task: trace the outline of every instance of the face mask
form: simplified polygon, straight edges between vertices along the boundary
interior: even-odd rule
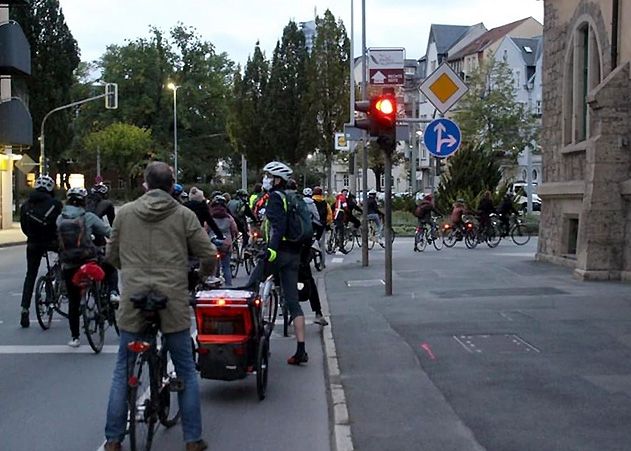
[[[262,186],[264,190],[269,191],[273,186],[273,178],[268,176],[264,176],[262,180]]]

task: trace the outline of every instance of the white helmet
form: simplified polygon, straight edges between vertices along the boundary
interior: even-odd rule
[[[88,193],[86,189],[79,187],[73,187],[68,190],[65,196],[69,199],[73,198],[78,199],[84,199],[87,197]]]
[[[52,192],[54,188],[55,184],[54,180],[49,176],[47,175],[40,175],[36,180],[34,185],[35,189],[38,189],[42,188],[48,192]]]
[[[276,161],[272,161],[263,167],[263,172],[269,173],[271,175],[275,177],[279,177],[286,181],[289,179],[293,172],[288,166],[281,162]]]
[[[377,193],[377,192],[374,188],[372,189],[368,192],[368,195],[376,195]]]
[[[303,189],[303,195],[307,197],[311,197],[313,194],[313,192],[311,188],[307,187]]]

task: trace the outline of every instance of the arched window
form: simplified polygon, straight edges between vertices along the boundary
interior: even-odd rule
[[[590,137],[589,122],[589,111],[587,103],[587,94],[600,83],[602,74],[599,42],[593,26],[590,22],[584,21],[573,31],[566,58],[564,84],[564,107],[563,112],[564,124],[563,128],[565,145],[575,144],[584,141]]]
[[[538,173],[536,169],[535,168],[532,172],[532,181],[537,181],[537,179]]]

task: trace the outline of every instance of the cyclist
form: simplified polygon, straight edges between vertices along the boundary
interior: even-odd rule
[[[354,233],[358,232],[361,225],[361,221],[353,215],[353,212],[356,211],[362,214],[362,209],[358,206],[355,195],[351,193],[348,193],[347,198],[347,222],[351,222],[354,227]]]
[[[371,189],[368,193],[368,197],[366,201],[367,219],[374,221],[377,226],[377,237],[380,243],[382,242],[383,238],[383,223],[381,219],[384,215],[380,210],[376,196],[377,193],[375,189]]]
[[[200,189],[196,187],[192,187],[189,194],[189,200],[183,204],[195,213],[200,223],[205,229],[207,231],[212,230],[217,238],[221,240],[224,239],[223,234],[212,217],[210,213],[209,207],[204,196],[204,192]]]
[[[461,230],[463,226],[463,216],[466,210],[465,209],[464,201],[461,197],[453,203],[453,208],[450,217],[451,222],[454,230]]]
[[[144,338],[140,335],[145,325],[141,312],[134,308],[129,297],[152,290],[168,298],[166,308],[159,312],[161,329],[178,377],[183,381],[184,390],[178,393],[184,439],[187,451],[200,451],[208,447],[202,437],[201,409],[199,396],[198,377],[193,358],[190,331],[191,318],[187,275],[189,252],[200,259],[200,276],[205,277],[213,274],[216,261],[216,250],[193,212],[179,204],[171,196],[174,181],[172,169],[164,162],[152,162],[146,168],[144,176],[148,191],[140,198],[123,206],[119,211],[114,224],[111,242],[108,248],[108,259],[122,271],[122,299],[117,318],[120,329],[120,342],[109,397],[105,430],[106,441],[105,450],[112,451],[121,450],[121,443],[125,435],[127,422],[127,388],[128,342]]]
[[[230,200],[227,206],[229,211],[236,223],[238,230],[242,234],[243,244],[243,248],[247,247],[249,240],[249,236],[247,222],[247,218],[249,218],[255,222],[257,220],[249,206],[247,201],[248,195],[247,191],[243,189],[239,189],[236,193],[235,197]]]
[[[341,245],[344,231],[344,226],[346,219],[348,208],[347,198],[349,191],[347,188],[343,188],[340,193],[336,196],[334,210],[334,214],[335,232],[337,239],[338,246],[340,247],[340,251],[344,252]]]
[[[250,209],[254,210],[254,206],[256,202],[263,194],[262,184],[260,183],[256,183],[253,188],[253,192],[249,197],[248,202]]]
[[[273,161],[264,166],[263,188],[269,192],[269,197],[265,213],[268,242],[268,261],[274,264],[274,270],[279,275],[281,288],[283,292],[284,299],[294,324],[297,346],[295,354],[288,359],[288,364],[297,365],[308,361],[308,355],[305,348],[305,322],[304,315],[299,303],[299,296],[297,287],[300,258],[301,244],[290,242],[284,239],[287,227],[288,219],[286,198],[284,194],[289,178],[293,172],[289,167],[280,162]]]
[[[29,310],[32,296],[41,260],[45,253],[49,251],[57,251],[56,221],[62,209],[62,204],[54,196],[55,181],[47,175],[40,175],[35,182],[35,190],[31,192],[28,199],[20,208],[20,222],[21,228],[27,239],[26,253],[27,269],[22,290],[20,326],[24,328],[30,327]]]
[[[502,236],[504,237],[508,235],[510,228],[510,216],[513,214],[518,214],[518,212],[514,205],[513,200],[510,194],[506,194],[497,209],[502,225]]]
[[[320,226],[316,226],[314,229],[315,235],[321,250],[324,249],[325,243],[325,239],[324,231],[330,228],[330,226],[333,220],[332,216],[332,211],[330,206],[324,197],[322,188],[319,185],[313,188],[312,194],[313,192],[312,198],[318,211],[318,215],[320,219]],[[321,252],[322,268],[326,267],[325,260],[325,252]]]
[[[97,183],[90,190],[90,192],[86,200],[86,210],[94,213],[101,219],[107,217],[109,225],[111,226],[115,218],[115,209],[111,200],[109,200],[109,187],[103,183]]]
[[[487,190],[484,194],[482,199],[480,200],[478,208],[478,212],[479,228],[484,231],[490,226],[490,215],[495,213],[495,209],[491,195],[491,192]]]
[[[171,194],[174,199],[180,203],[183,203],[181,196],[184,191],[183,186],[177,183],[173,185],[173,189]]]
[[[72,279],[78,267],[87,261],[97,259],[97,249],[91,239],[92,235],[101,242],[110,236],[111,231],[110,226],[106,224],[95,214],[85,210],[86,200],[88,193],[84,188],[75,187],[68,190],[66,195],[67,199],[61,213],[57,219],[57,225],[60,248],[60,260],[62,264],[62,272],[68,294],[69,306],[68,316],[71,335],[71,339],[68,345],[75,348],[80,346],[80,316],[81,288],[72,283]],[[102,269],[106,270],[108,284],[113,280],[110,274],[111,268],[104,265]],[[118,287],[108,287],[117,291]]]
[[[210,212],[213,219],[215,221],[223,236],[223,242],[214,242],[219,248],[221,258],[220,263],[223,270],[223,274],[225,286],[232,287],[232,278],[230,264],[233,245],[232,244],[238,233],[237,226],[233,218],[230,214],[226,205],[225,196],[218,195],[213,198],[210,208]]]

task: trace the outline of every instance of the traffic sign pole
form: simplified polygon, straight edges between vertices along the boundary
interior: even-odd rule
[[[385,296],[392,296],[393,292],[392,279],[392,273],[393,269],[392,262],[392,190],[392,154],[397,141],[393,141],[391,149],[384,148],[384,171],[385,187],[384,191],[385,197],[384,216],[384,225],[385,233],[384,237],[385,243]]]
[[[362,98],[364,101],[368,99],[368,89],[366,76],[367,70],[366,23],[366,1],[362,0]],[[362,267],[369,267],[368,239],[367,210],[364,205],[362,211],[362,225],[361,229],[362,237]],[[368,172],[368,151],[367,147],[368,143],[364,131],[362,141],[363,154],[362,159],[362,180],[363,202],[365,203],[367,198],[368,186],[367,176]]]

